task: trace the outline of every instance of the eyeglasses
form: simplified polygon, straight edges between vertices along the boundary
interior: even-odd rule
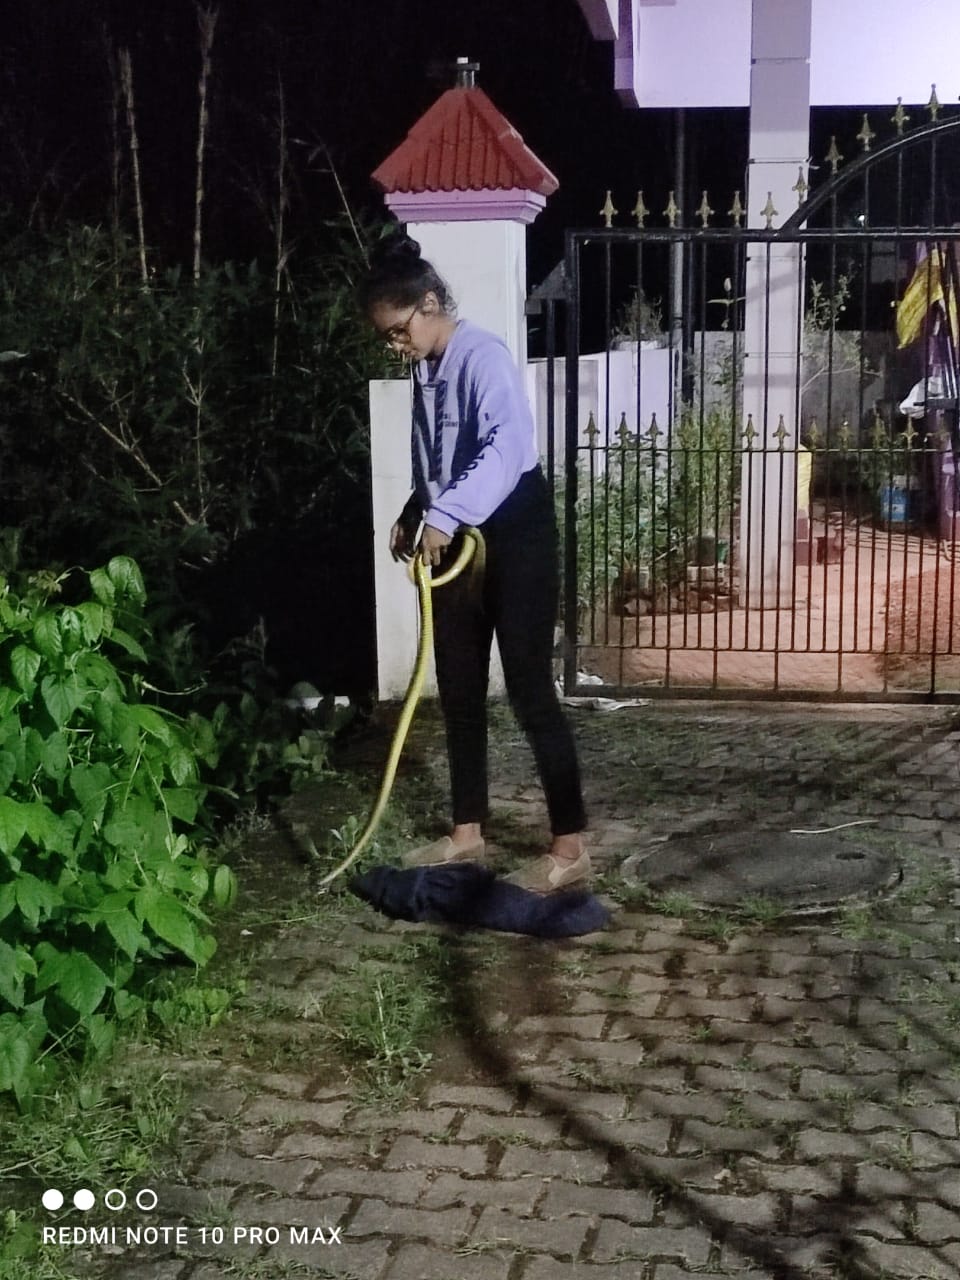
[[[410,326],[414,316],[419,310],[421,305],[419,300],[414,306],[405,321],[380,331],[379,335],[387,346],[394,346],[407,341],[410,337]]]

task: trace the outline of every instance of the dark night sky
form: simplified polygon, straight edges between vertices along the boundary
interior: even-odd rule
[[[338,212],[338,192],[321,152],[307,167],[308,152],[319,142],[328,148],[353,208],[375,218],[383,208],[368,175],[452,80],[451,64],[461,54],[481,62],[478,82],[562,183],[530,235],[531,282],[541,279],[561,255],[564,226],[596,224],[607,186],[625,212],[640,185],[658,210],[672,184],[673,113],[622,108],[612,88],[612,46],[593,42],[575,0],[362,0],[273,0],[222,0],[213,56],[207,214],[208,251],[215,256],[269,255],[269,234],[250,191],[272,189],[278,76],[282,78],[295,146],[291,227],[302,242],[316,222]],[[192,223],[198,53],[195,6],[188,0],[136,4],[119,0],[61,0],[57,3],[4,2],[0,162],[3,199],[18,215],[106,220],[109,193],[111,92],[106,52],[108,45],[130,47],[135,74],[148,237],[167,258],[188,258]],[[702,185],[717,191],[716,208],[743,182],[746,112],[688,113],[690,188],[696,204]]]

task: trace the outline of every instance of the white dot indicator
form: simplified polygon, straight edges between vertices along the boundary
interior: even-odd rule
[[[104,1204],[108,1210],[116,1212],[121,1210],[126,1206],[127,1200],[126,1194],[120,1189],[115,1188],[107,1191],[104,1196]]]
[[[75,1194],[73,1198],[74,1205],[78,1210],[87,1211],[93,1207],[97,1199],[91,1190],[85,1189],[80,1189]]]
[[[136,1197],[136,1201],[137,1207],[144,1211],[151,1211],[156,1208],[158,1201],[158,1194],[151,1188],[144,1188],[137,1192]]]
[[[42,1196],[42,1204],[47,1210],[54,1211],[60,1209],[64,1202],[64,1196],[58,1189],[52,1188],[46,1190]]]

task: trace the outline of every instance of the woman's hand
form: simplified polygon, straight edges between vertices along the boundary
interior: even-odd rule
[[[412,557],[415,548],[416,528],[411,529],[411,525],[401,517],[392,527],[389,536],[389,549],[394,560],[407,561]]]
[[[439,564],[444,551],[452,541],[452,536],[429,525],[424,526],[419,548],[424,564],[433,566]]]

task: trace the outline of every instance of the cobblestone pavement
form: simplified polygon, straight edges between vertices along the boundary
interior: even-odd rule
[[[840,914],[769,922],[756,902],[739,919],[691,914],[682,904],[620,906],[607,932],[562,944],[494,936],[453,941],[446,973],[461,1007],[456,1032],[443,1040],[419,1091],[401,1105],[373,1107],[314,1069],[308,1052],[271,1063],[259,1052],[240,1065],[185,1064],[195,1090],[179,1179],[158,1189],[165,1222],[192,1222],[191,1245],[123,1262],[123,1280],[216,1280],[220,1277],[329,1276],[376,1280],[671,1280],[728,1276],[897,1280],[960,1275],[960,940],[958,936],[958,745],[953,715],[942,709],[772,706],[679,703],[602,714],[574,713],[587,776],[595,860],[613,872],[627,854],[663,835],[723,828],[828,825],[872,817],[876,838],[897,842],[904,884],[884,905],[849,904]],[[383,956],[424,929],[389,924],[350,898],[334,934],[319,940],[311,924],[290,925],[259,968],[254,986],[272,995],[274,1014],[259,1030],[288,1046],[304,1036],[318,992],[371,948]],[[514,830],[543,825],[537,790],[514,735],[494,751],[499,821]],[[196,1224],[207,1223],[208,1244],[199,1244]]]

